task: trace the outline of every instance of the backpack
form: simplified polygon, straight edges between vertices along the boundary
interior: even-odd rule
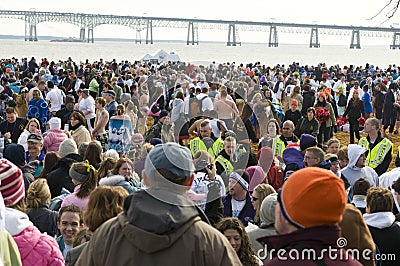
[[[189,111],[190,117],[194,117],[201,116],[203,112],[202,109],[202,104],[203,100],[207,98],[209,96],[204,96],[203,98],[199,100],[196,96],[193,97],[189,99],[190,111],[190,113]]]

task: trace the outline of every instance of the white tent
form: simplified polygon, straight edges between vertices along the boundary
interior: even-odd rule
[[[167,53],[167,52],[163,50],[159,50],[155,53],[150,55],[151,54],[147,54],[143,56],[141,60],[142,62],[161,63],[170,61],[173,62],[179,62],[180,60],[179,56],[173,52]]]

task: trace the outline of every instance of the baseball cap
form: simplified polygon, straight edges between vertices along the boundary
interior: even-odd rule
[[[154,147],[150,152],[146,158],[145,163],[145,171],[146,175],[154,177],[158,169],[165,169],[171,172],[177,179],[186,178],[190,178],[195,169],[191,154],[189,149],[180,145],[176,143],[167,143],[163,144],[160,144]]]
[[[43,137],[41,135],[34,133],[32,133],[28,136],[27,141],[27,142],[42,143],[43,141]]]

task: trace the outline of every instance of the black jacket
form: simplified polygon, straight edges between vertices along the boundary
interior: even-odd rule
[[[315,96],[314,92],[308,91],[307,91],[303,93],[303,101],[302,108],[301,112],[303,116],[307,116],[307,110],[309,107],[313,107],[315,102]]]
[[[394,254],[396,259],[394,260],[389,260],[381,261],[381,265],[384,266],[394,265],[398,265],[398,259],[400,256],[399,237],[400,239],[400,226],[395,222],[389,227],[384,228],[380,229],[379,228],[368,225],[370,231],[377,249],[377,253],[378,253],[382,256],[387,256],[390,254]]]
[[[58,233],[57,222],[58,213],[49,209],[48,206],[44,205],[36,209],[28,209],[27,212],[30,221],[39,229],[41,233],[47,233],[49,236],[54,237],[59,234]]]
[[[74,185],[69,175],[69,170],[71,166],[74,162],[79,162],[83,161],[82,157],[77,154],[68,154],[68,155],[60,159],[56,165],[53,169],[48,175],[47,180],[50,190],[51,194],[51,198],[59,196],[63,187],[72,193],[74,190]]]
[[[286,120],[291,120],[294,124],[295,128],[296,127],[298,122],[301,118],[302,116],[300,112],[301,111],[296,110],[295,112],[291,112],[293,111],[291,110],[290,109],[285,112],[284,121],[282,122],[288,121]]]
[[[362,101],[360,99],[357,103],[353,98],[351,98],[346,108],[346,110],[343,115],[344,116],[348,115],[348,119],[351,120],[356,120],[360,117],[365,115],[364,109],[364,105]]]
[[[303,117],[303,118],[299,120],[296,126],[294,133],[298,138],[300,138],[302,134],[309,134],[315,136],[313,137],[317,137],[319,130],[319,125],[318,121],[314,118],[310,121],[307,117]]]

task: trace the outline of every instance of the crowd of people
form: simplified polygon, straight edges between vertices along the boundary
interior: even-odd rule
[[[400,258],[400,196],[400,157],[391,140],[400,128],[400,68],[393,64],[383,68],[368,64],[364,66],[328,66],[322,63],[315,66],[298,64],[266,66],[258,62],[247,64],[226,63],[195,66],[185,62],[152,64],[148,62],[110,61],[76,62],[71,58],[50,62],[45,58],[38,61],[33,57],[19,60],[15,58],[1,60],[0,113],[0,149],[2,156],[0,163],[0,265],[126,265],[132,262],[145,265],[283,265],[289,262],[323,265],[395,265]],[[337,131],[349,132],[349,146],[342,145],[335,135]],[[316,251],[315,257],[292,257],[290,250],[302,254],[305,249]],[[345,237],[348,245],[340,245],[337,240]],[[388,170],[393,159],[397,168]],[[336,248],[333,253],[324,253],[329,248]]]

